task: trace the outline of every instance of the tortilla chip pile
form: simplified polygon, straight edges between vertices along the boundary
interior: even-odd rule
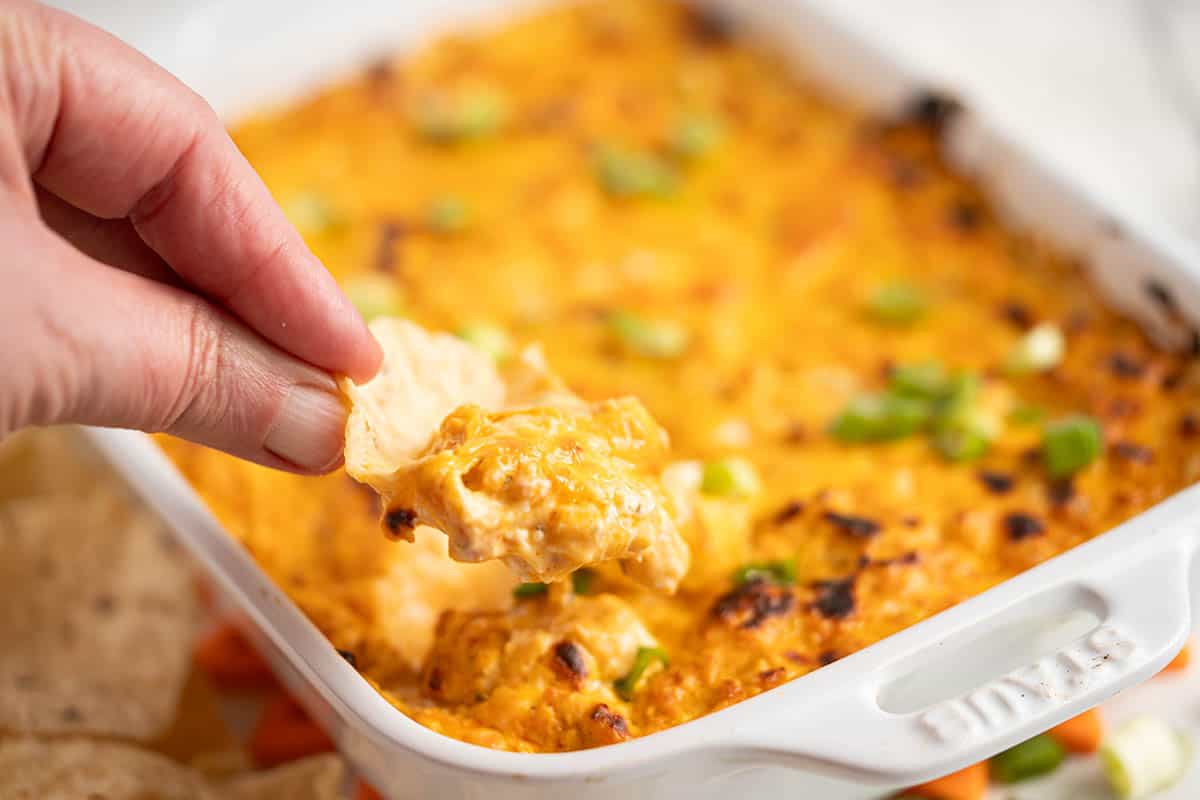
[[[226,720],[226,705],[206,675],[193,670],[193,646],[204,622],[186,557],[158,519],[140,505],[73,429],[49,429],[19,433],[0,443],[0,800],[255,800],[262,798],[329,800],[345,796],[346,769],[338,756],[328,753],[292,760],[285,751],[264,759],[262,745],[243,746]],[[302,715],[277,688],[254,731],[264,729],[271,708]],[[324,736],[304,753],[333,749]],[[271,769],[252,768],[288,761]]]

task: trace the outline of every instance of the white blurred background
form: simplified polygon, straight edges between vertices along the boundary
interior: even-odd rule
[[[1200,0],[905,0],[816,0],[823,7],[875,36],[888,39],[927,72],[964,87],[975,103],[1023,131],[1102,192],[1122,197],[1200,239]]]

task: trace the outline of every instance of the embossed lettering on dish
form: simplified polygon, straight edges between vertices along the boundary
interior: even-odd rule
[[[1127,670],[1130,657],[1136,652],[1137,644],[1115,626],[1106,623],[1071,645],[1032,664],[1015,670],[958,698],[940,704],[917,717],[918,724],[925,733],[941,743],[962,742],[964,738],[1012,726],[1047,708],[1066,702],[1099,683],[1116,678]]]

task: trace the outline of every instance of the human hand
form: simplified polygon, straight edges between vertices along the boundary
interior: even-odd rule
[[[330,371],[364,381],[377,370],[382,353],[355,310],[286,219],[205,102],[162,69],[112,37],[69,15],[23,0],[0,0],[0,364],[0,438],[22,425],[70,422],[168,432],[268,465],[301,472],[325,472],[340,461],[345,412]]]

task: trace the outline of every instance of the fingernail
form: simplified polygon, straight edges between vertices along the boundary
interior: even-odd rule
[[[264,442],[264,447],[273,454],[303,469],[320,472],[327,471],[337,463],[342,453],[346,410],[340,398],[330,391],[310,386],[294,385],[289,390]]]

